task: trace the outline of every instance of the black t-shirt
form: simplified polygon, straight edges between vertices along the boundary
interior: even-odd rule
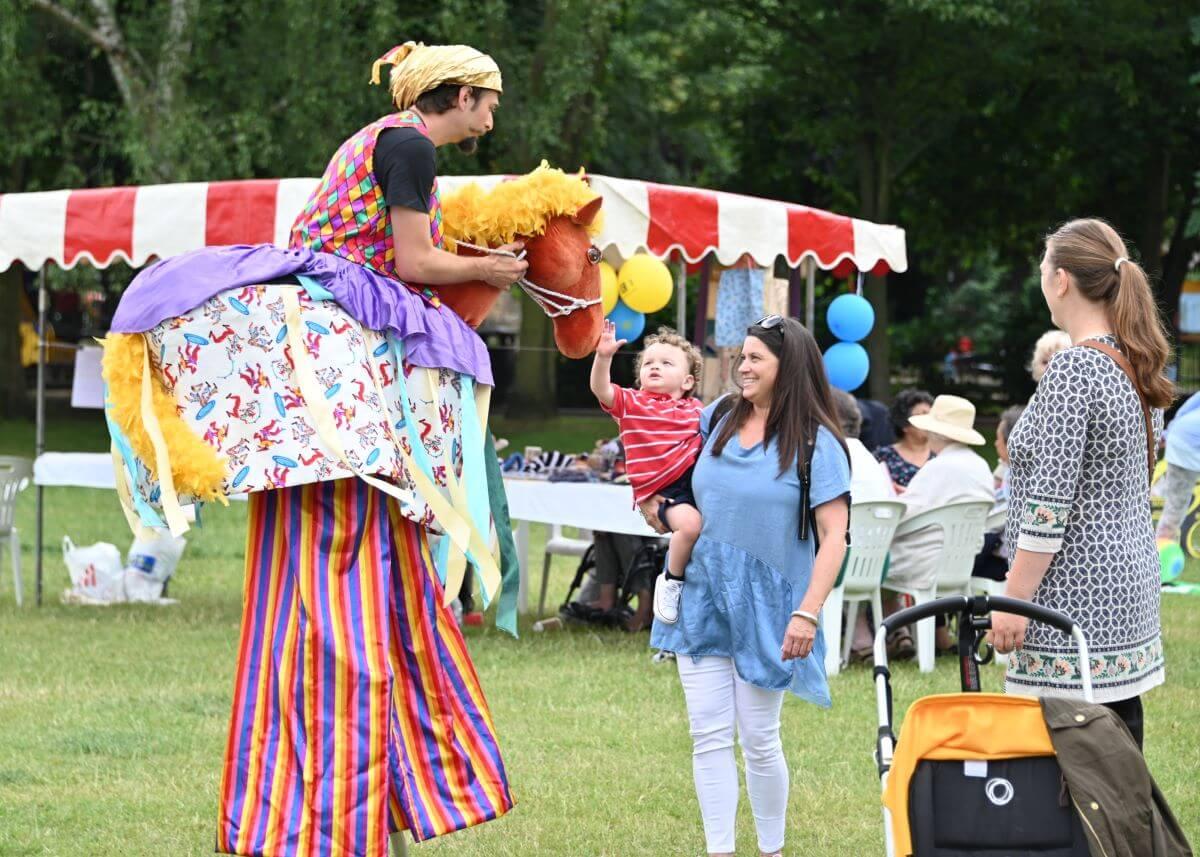
[[[394,127],[385,129],[378,135],[373,156],[373,166],[376,178],[383,192],[385,203],[389,206],[398,206],[426,213],[429,211],[429,201],[436,174],[436,148],[430,139],[414,127]]]

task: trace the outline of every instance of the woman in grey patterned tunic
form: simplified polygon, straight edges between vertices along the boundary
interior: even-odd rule
[[[1174,389],[1162,373],[1169,350],[1147,280],[1114,230],[1101,220],[1072,220],[1048,237],[1041,269],[1042,289],[1055,324],[1067,331],[1075,346],[1054,356],[1032,400],[1010,436],[1011,498],[1007,542],[1015,547],[1005,593],[1063,612],[1081,624],[1089,643],[1095,698],[1120,714],[1140,744],[1142,737],[1141,694],[1164,681],[1164,658],[1160,632],[1158,559],[1150,521],[1147,431],[1139,390],[1153,410],[1154,434],[1161,432],[1162,408],[1171,401]],[[1037,695],[1082,696],[1080,666],[1072,640],[1050,627],[1007,614],[993,616],[993,637],[998,651],[1020,650],[1009,660],[1006,690]],[[1117,348],[1132,365],[1138,390],[1111,356],[1084,345],[1090,340]]]

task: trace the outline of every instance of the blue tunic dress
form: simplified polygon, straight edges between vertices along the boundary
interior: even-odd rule
[[[751,684],[770,690],[785,690],[825,708],[831,704],[824,666],[826,645],[822,631],[818,633],[810,656],[785,662],[780,651],[791,611],[799,607],[811,579],[814,558],[813,539],[798,540],[800,485],[795,462],[780,475],[777,449],[773,443],[743,447],[735,434],[718,458],[712,455],[714,402],[701,415],[701,432],[706,442],[694,470],[693,489],[704,523],[686,572],[678,622],[671,626],[655,620],[650,645],[679,655],[732,657],[739,677]],[[814,508],[850,492],[849,460],[834,436],[823,427],[818,433],[812,466],[811,502]]]

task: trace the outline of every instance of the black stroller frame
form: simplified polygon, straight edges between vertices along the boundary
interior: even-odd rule
[[[560,616],[581,621],[609,625],[619,624],[630,611],[630,604],[637,593],[630,585],[640,571],[645,569],[651,582],[664,565],[667,549],[667,541],[663,539],[653,541],[643,545],[633,554],[618,585],[615,605],[612,610],[586,617],[577,614],[577,610],[572,607],[574,597],[581,587],[586,576],[596,565],[594,544],[588,547],[581,558],[567,593],[559,609]]]

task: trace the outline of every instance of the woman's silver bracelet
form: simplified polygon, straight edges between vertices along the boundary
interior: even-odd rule
[[[807,620],[815,626],[819,627],[820,621],[818,616],[810,612],[798,609],[791,612],[791,617],[799,617]]]

